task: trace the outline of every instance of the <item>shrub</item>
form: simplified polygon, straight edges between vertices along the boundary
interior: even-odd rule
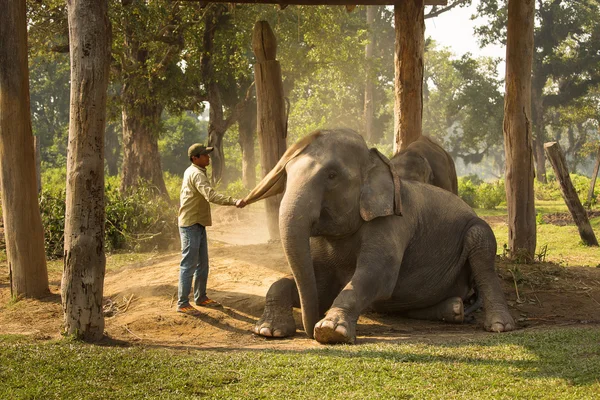
[[[476,194],[476,201],[477,205],[481,208],[488,209],[494,209],[506,199],[506,196],[504,182],[503,180],[499,180],[494,183],[482,183],[477,187]]]
[[[124,195],[119,192],[119,179],[115,177],[107,177],[105,184],[105,211],[106,215],[105,234],[105,247],[107,251],[122,250],[146,251],[156,249],[165,249],[169,247],[173,239],[177,238],[177,205],[163,197],[159,196],[151,186],[143,183],[132,193]],[[65,189],[60,190],[56,188],[48,187],[43,189],[39,199],[42,222],[44,228],[46,253],[49,258],[59,258],[63,256],[64,246]]]
[[[243,198],[247,195],[249,191],[244,185],[241,178],[238,179],[228,184],[227,188],[225,189],[224,194],[225,194],[234,198]]]
[[[137,251],[144,251],[168,248],[173,238],[177,237],[177,216],[178,208],[176,203],[158,195],[153,187],[146,183],[140,183],[136,190],[124,195],[118,191],[118,179],[108,179],[106,187],[106,226],[105,230],[107,250],[125,249]]]
[[[465,201],[468,205],[472,207],[476,207],[476,194],[477,188],[475,184],[470,180],[468,176],[458,178],[458,193],[459,197]]]

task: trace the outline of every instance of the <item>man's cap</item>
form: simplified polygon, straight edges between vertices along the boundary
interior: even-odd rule
[[[207,147],[201,144],[197,143],[196,143],[192,145],[191,145],[188,150],[188,157],[196,156],[197,157],[204,154],[208,154],[213,151],[214,147]]]

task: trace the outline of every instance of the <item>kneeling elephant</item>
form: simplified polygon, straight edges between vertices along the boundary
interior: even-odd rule
[[[323,130],[312,133],[288,149],[276,166],[246,198],[248,203],[285,191],[280,208],[280,231],[283,248],[293,274],[274,283],[267,293],[264,314],[255,326],[254,333],[269,337],[283,337],[293,335],[296,330],[292,307],[301,307],[305,333],[322,343],[351,343],[355,341],[357,319],[366,308],[373,307],[378,311],[399,313],[415,318],[445,320],[459,322],[464,318],[463,302],[474,288],[482,300],[485,313],[484,328],[496,332],[509,331],[515,328],[495,270],[496,240],[490,227],[482,220],[456,195],[434,186],[414,181],[402,181],[387,159],[375,149],[369,150],[363,138],[351,130]]]

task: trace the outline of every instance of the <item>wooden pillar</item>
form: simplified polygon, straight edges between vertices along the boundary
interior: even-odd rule
[[[253,32],[252,45],[257,62],[254,67],[257,105],[257,130],[261,152],[261,163],[263,177],[273,168],[286,150],[287,119],[280,64],[276,59],[277,42],[267,21],[260,21],[255,24]],[[279,239],[279,225],[278,221],[279,209],[282,195],[266,198],[266,207],[268,227],[271,240]]]
[[[395,155],[420,137],[422,133],[422,104],[424,41],[425,26],[424,21],[424,0],[405,0],[394,6],[396,39],[395,50],[395,75],[394,148]]]
[[[551,163],[560,186],[562,195],[569,210],[578,228],[580,236],[585,244],[589,246],[597,246],[599,245],[589,221],[587,214],[580,200],[570,178],[565,158],[557,142],[549,142],[544,144],[545,151]]]
[[[535,6],[533,0],[508,0],[508,11],[506,65],[506,75],[503,129],[506,161],[505,182],[507,200],[509,233],[508,244],[512,256],[532,260],[535,253],[536,243],[536,229],[533,186],[534,176],[532,153],[531,94],[531,78],[533,54],[533,35]]]
[[[600,147],[599,145],[596,158],[595,165],[591,178],[590,182],[590,186],[587,199],[587,207],[591,209],[592,201],[592,197],[593,197],[596,180],[600,169]]]
[[[36,183],[34,144],[31,126],[28,65],[27,56],[27,25],[25,0],[0,0],[0,177],[2,189],[1,194],[8,269],[12,296],[42,297],[48,294],[48,285],[47,268],[44,247],[44,236],[39,207]]]

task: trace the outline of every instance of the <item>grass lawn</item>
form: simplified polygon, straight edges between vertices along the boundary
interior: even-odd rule
[[[66,339],[58,342],[35,342],[19,336],[0,336],[0,399],[28,399],[83,398],[87,399],[176,398],[342,398],[361,399],[382,398],[409,399],[492,399],[505,398],[592,399],[600,397],[600,333],[597,328],[570,328],[539,331],[523,331],[466,340],[455,339],[445,340],[443,344],[415,342],[400,344],[370,344],[351,346],[330,346],[315,350],[295,351],[235,350],[231,351],[175,350],[142,347],[94,346]]]

